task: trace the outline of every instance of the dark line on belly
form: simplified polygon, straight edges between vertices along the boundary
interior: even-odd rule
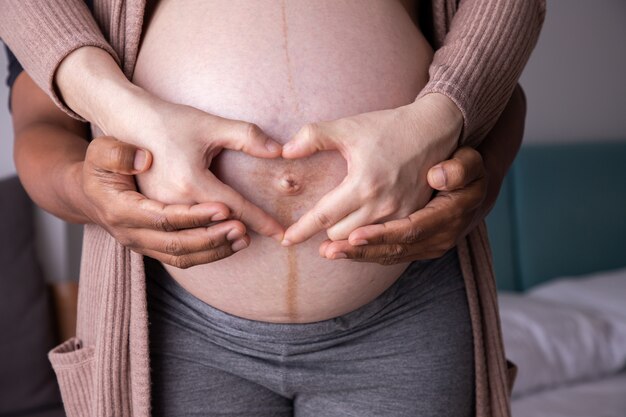
[[[286,12],[286,0],[281,0],[282,27],[284,41],[283,42],[283,49],[284,49],[287,68],[287,79],[289,90],[297,97],[292,72],[292,67],[291,58],[289,52],[289,45],[288,30]],[[299,113],[300,110],[299,105],[299,101],[297,98],[294,105],[294,110]]]
[[[295,247],[287,247],[287,273],[285,287],[285,307],[290,321],[296,321],[298,317],[298,304],[297,300],[299,279],[297,260],[297,252]],[[274,199],[274,206],[277,220],[285,227],[291,225],[294,221],[293,213],[294,207],[293,203],[290,198],[282,198]]]
[[[287,313],[290,319],[294,320],[298,317],[297,299],[298,281],[297,260],[295,247],[288,247],[288,270],[286,294]]]

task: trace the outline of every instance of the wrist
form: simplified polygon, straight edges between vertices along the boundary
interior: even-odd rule
[[[83,184],[83,173],[84,161],[77,161],[69,164],[65,170],[63,177],[66,191],[68,211],[69,212],[73,213],[71,222],[85,224],[94,222],[91,216],[90,203],[84,191]]]
[[[441,137],[446,137],[451,141],[452,149],[457,149],[460,145],[460,139],[464,124],[464,118],[463,114],[457,105],[448,97],[440,93],[433,92],[420,97],[408,106],[412,111],[418,114],[428,115],[431,123],[435,122],[440,131]]]
[[[131,126],[137,123],[138,117],[144,116],[139,114],[139,110],[144,109],[145,103],[155,99],[152,95],[128,80],[112,56],[105,51],[99,48],[87,46],[79,48],[68,55],[60,64],[55,74],[55,83],[60,95],[66,104],[75,112],[102,130],[105,134],[118,137],[123,137],[126,130],[125,126]]]

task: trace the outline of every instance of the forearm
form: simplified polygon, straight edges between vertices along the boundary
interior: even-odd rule
[[[106,51],[112,56],[117,55],[102,34],[84,0],[1,0],[0,5],[0,37],[10,48],[26,71],[30,74],[37,85],[65,112],[75,117],[58,97],[53,81],[53,76],[60,62],[73,51],[85,45],[90,45]]]
[[[435,54],[429,70],[430,79],[420,95],[436,92],[442,93],[454,101],[465,117],[461,143],[476,147],[493,127],[504,108],[537,41],[545,14],[545,0],[459,0],[457,10],[446,10],[448,14],[452,11],[455,15],[449,22],[447,33],[439,32],[435,34]],[[436,9],[433,16],[434,21],[449,20]]]
[[[152,106],[159,100],[141,88],[131,83],[125,76],[112,56],[99,48],[89,47],[82,47],[67,56],[61,63],[55,75],[55,82],[58,90],[64,102],[74,111],[99,128],[107,135],[111,135],[122,139],[126,142],[140,146],[148,145],[144,139],[135,135],[132,127],[140,120],[157,115],[157,112],[151,112]]]
[[[526,111],[526,100],[522,89],[518,84],[502,114],[493,128],[477,149],[481,153],[488,177],[487,193],[482,205],[482,212],[485,217],[493,207],[499,194],[502,183],[518,152],[522,142]]]
[[[91,220],[84,214],[85,197],[82,191],[82,166],[88,142],[80,136],[62,127],[43,122],[30,125],[19,132],[15,137],[14,158],[19,177],[29,195],[38,206],[64,220],[73,223],[87,223]]]

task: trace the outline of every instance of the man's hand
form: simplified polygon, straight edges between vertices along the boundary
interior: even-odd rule
[[[101,137],[93,140],[88,148],[82,168],[82,186],[86,202],[83,210],[91,220],[106,229],[118,242],[135,251],[176,267],[185,268],[222,259],[248,246],[250,241],[243,223],[236,220],[223,221],[231,214],[224,203],[207,203],[191,205],[176,204],[168,205],[149,199],[137,192],[133,176],[149,169],[152,162],[151,153],[109,137]]]
[[[464,147],[457,150],[450,159],[434,166],[428,172],[428,184],[440,192],[423,208],[405,218],[380,224],[364,226],[353,231],[347,240],[333,242],[327,239],[320,247],[320,255],[329,259],[341,259],[346,258],[359,261],[374,262],[386,265],[423,259],[438,258],[457,244],[459,240],[468,234],[484,216],[482,204],[487,194],[488,179],[481,155],[475,149]]]

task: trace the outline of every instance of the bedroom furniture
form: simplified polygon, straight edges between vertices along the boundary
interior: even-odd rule
[[[523,146],[503,185],[499,198],[487,220],[499,290],[523,291],[556,277],[579,275],[626,266],[626,140],[621,142],[538,145]]]
[[[520,367],[512,401],[513,417],[626,417],[626,141],[621,142],[537,145],[523,146],[506,180],[496,205],[487,220],[500,296],[499,301],[506,355]]]

